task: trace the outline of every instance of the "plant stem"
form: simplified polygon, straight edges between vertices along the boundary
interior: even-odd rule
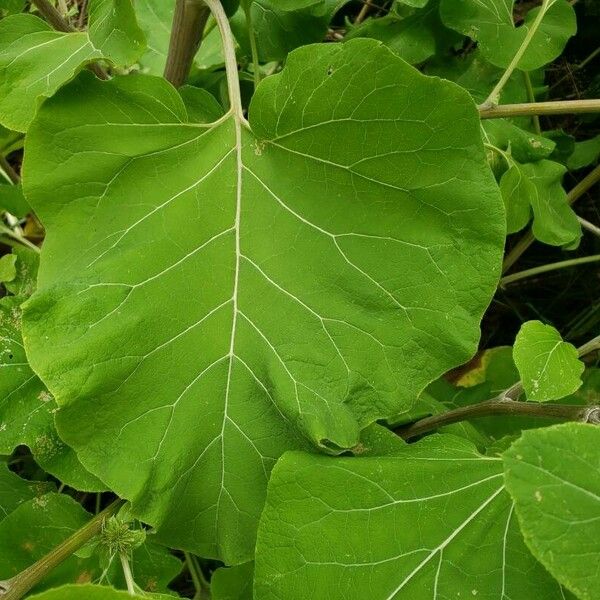
[[[244,10],[248,29],[248,33],[251,49],[253,69],[254,85],[255,91],[260,81],[260,67],[257,43],[256,40],[256,33],[254,28],[251,10],[251,4],[244,5]]]
[[[527,402],[521,402],[509,400],[498,400],[494,399],[483,402],[458,408],[422,419],[412,424],[397,429],[396,433],[406,440],[413,438],[451,424],[480,417],[501,415],[514,416],[537,417],[555,419],[562,419],[600,424],[600,406],[585,406]]]
[[[66,33],[71,33],[77,31],[69,22],[65,20],[57,9],[47,0],[31,0],[45,20],[56,30]],[[105,70],[99,65],[95,63],[91,63],[86,67],[95,74],[99,79],[106,80],[109,78]]]
[[[8,227],[0,223],[0,233],[7,236],[30,249],[39,254],[41,252],[39,247],[34,244],[24,237],[20,235]]]
[[[47,22],[56,30],[61,31],[66,33],[74,31],[74,30],[57,9],[47,0],[31,0],[32,4],[36,6],[37,9]]]
[[[582,357],[595,351],[600,350],[600,335],[587,342],[578,348],[578,353],[580,357]]]
[[[522,71],[529,103],[535,103],[535,96],[530,76],[528,72]],[[539,137],[542,134],[539,116],[536,114],[532,115],[532,119],[535,132]]]
[[[208,7],[200,0],[176,0],[168,53],[164,74],[165,78],[175,87],[179,87],[185,83],[195,56],[201,44],[204,28],[210,13]]]
[[[572,204],[592,187],[600,181],[600,165],[598,165],[575,186],[567,195],[568,204]],[[531,228],[515,245],[504,259],[502,272],[504,273],[510,269],[514,264],[535,240]]]
[[[235,40],[226,14],[219,0],[204,0],[210,9],[217,23],[221,34],[227,79],[228,89],[231,111],[235,118],[241,123],[245,122],[243,111],[239,81],[237,61],[235,51]]]
[[[20,183],[20,177],[4,156],[0,153],[0,168],[7,176],[11,183],[16,184]]]
[[[600,255],[593,255],[591,256],[583,257],[561,261],[536,267],[503,277],[499,282],[499,286],[503,287],[511,283],[530,277],[544,273],[574,266],[600,261]]]
[[[525,116],[542,115],[572,114],[591,113],[600,112],[600,99],[585,99],[581,100],[537,102],[517,104],[509,104],[489,106],[485,104],[479,105],[479,114],[481,119],[501,118]]]
[[[131,570],[128,558],[125,552],[120,552],[120,559],[128,592],[131,596],[136,594],[134,578]]]
[[[490,400],[450,410],[440,414],[430,416],[397,428],[394,432],[406,440],[433,431],[443,426],[475,418],[500,415],[537,417],[572,420],[595,424],[600,424],[600,405],[589,406],[579,405],[566,405],[545,403],[523,402],[517,401],[523,392],[523,384],[519,381]],[[577,349],[580,358],[590,353],[600,349],[600,335],[584,344]]]
[[[7,581],[0,583],[0,597],[4,600],[19,600],[55,568],[101,531],[103,525],[106,519],[116,513],[125,501],[117,500],[96,516],[87,523],[38,561]]]
[[[189,553],[184,551],[185,562],[194,584],[195,592],[193,600],[204,600],[210,598],[210,586],[204,577],[195,557]]]
[[[600,227],[597,226],[583,218],[579,216],[578,215],[578,220],[583,228],[595,235],[599,237],[600,237]]]
[[[355,25],[357,25],[363,22],[367,16],[370,11],[371,7],[371,0],[364,0],[364,3],[356,19],[355,20]]]
[[[498,82],[482,106],[487,107],[497,106],[501,92],[517,67],[520,61],[537,31],[550,5],[550,0],[544,0],[535,19],[528,31],[524,39],[507,68]]]

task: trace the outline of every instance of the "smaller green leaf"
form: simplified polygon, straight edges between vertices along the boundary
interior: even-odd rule
[[[292,11],[302,9],[316,4],[320,4],[323,0],[278,0],[278,7],[285,11]]]
[[[485,132],[485,137],[486,141],[503,150],[510,150],[511,155],[518,162],[523,163],[534,162],[548,157],[554,152],[556,145],[554,141],[543,136],[539,136],[516,125],[507,119],[491,119],[482,122],[482,126]]]
[[[332,16],[341,2],[337,0],[325,0],[294,10],[285,9],[280,6],[280,0],[254,0],[250,8],[252,21],[255,34],[260,62],[279,61],[284,60],[288,53],[302,45],[323,41]],[[245,13],[240,10],[231,18],[231,25],[242,52],[246,57],[251,55],[249,36]],[[307,4],[302,0],[301,4]]]
[[[0,523],[0,579],[9,579],[39,559],[87,522],[89,515],[77,502],[67,495],[52,493],[27,501],[21,504]],[[71,556],[53,570],[36,586],[35,590],[45,589],[68,582],[89,581],[94,573],[89,571],[84,560]]]
[[[43,482],[34,482],[23,479],[16,474],[10,471],[6,463],[0,461],[0,522],[11,513],[21,504],[49,492],[52,488],[54,484]]]
[[[516,338],[513,353],[514,360],[521,377],[522,383],[528,400],[537,401],[545,401],[559,399],[575,392],[582,384],[581,375],[584,369],[584,364],[579,360],[576,348],[572,345],[564,341],[556,329],[539,321],[530,321],[523,324]]]
[[[439,16],[439,0],[432,0],[426,7],[403,18],[393,14],[378,19],[369,19],[354,29],[346,36],[347,40],[359,37],[371,38],[381,41],[399,56],[411,64],[421,63],[435,54],[450,47],[461,39],[454,32],[446,28],[442,23]]]
[[[597,559],[600,554],[600,436],[600,429],[594,425],[567,423],[551,427],[525,432],[504,455],[506,488],[513,498],[521,530],[527,545],[534,555],[558,581],[583,600],[597,600],[600,587],[600,571],[597,567]]]
[[[429,0],[397,0],[397,3],[416,8],[422,8],[426,6],[428,4]]]
[[[253,600],[253,582],[254,562],[249,562],[237,566],[220,568],[215,571],[211,579],[211,584],[212,600]]]
[[[12,14],[16,14],[23,11],[25,4],[25,0],[0,0],[0,16],[7,16]]]
[[[567,167],[571,170],[577,170],[593,164],[597,161],[600,156],[600,135],[598,135],[593,138],[580,142],[576,142],[573,152],[567,161]]]
[[[138,23],[147,40],[147,49],[139,61],[143,72],[162,77],[168,52],[175,2],[162,0],[135,0],[134,6]],[[222,46],[218,29],[216,26],[203,40],[199,51],[194,60],[195,69],[210,69],[223,64]],[[231,1],[223,3],[226,10],[234,8],[236,3]]]
[[[17,258],[16,256],[12,254],[1,256],[0,261],[0,283],[9,282],[13,281],[16,276],[16,269],[15,265]]]
[[[32,210],[31,209],[24,196],[21,185],[0,185],[0,210],[4,210],[17,217],[23,217]]]
[[[513,16],[513,8],[514,0],[441,0],[441,19],[446,25],[475,40],[483,55],[493,64],[502,68],[508,67],[527,36],[539,12],[544,6],[534,8],[527,13],[523,22],[519,27],[515,27]],[[517,66],[522,70],[528,71],[540,68],[560,55],[568,40],[576,31],[576,21],[574,9],[567,0],[551,0],[547,5],[547,10],[537,30]]]
[[[36,281],[39,263],[39,255],[29,248],[22,246],[15,246],[11,252],[16,258],[16,274],[14,279],[3,284],[7,291],[23,300],[31,296],[36,286]]]
[[[146,48],[146,36],[138,24],[131,0],[90,0],[88,10],[89,19],[88,36],[95,47],[101,52],[103,56],[108,57],[117,65],[129,65],[138,60]]]
[[[525,227],[531,218],[531,200],[537,193],[534,185],[523,173],[519,165],[513,164],[502,176],[500,180],[500,190],[505,203],[507,222],[507,233],[510,234],[519,231]]]
[[[567,168],[560,164],[549,160],[542,160],[538,162],[521,165],[522,172],[535,186],[537,193],[532,197],[531,202],[534,216],[533,231],[535,238],[546,244],[558,246],[576,246],[581,236],[581,228],[577,216],[568,203],[567,196],[562,186],[562,180]]]
[[[558,162],[565,165],[574,151],[575,145],[575,138],[561,129],[544,131],[543,136],[551,140],[555,143],[555,147],[549,158],[554,161]]]

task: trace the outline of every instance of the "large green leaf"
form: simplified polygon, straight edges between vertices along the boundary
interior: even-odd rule
[[[555,59],[560,55],[568,40],[576,31],[576,21],[574,9],[567,0],[545,0],[542,6],[530,10],[519,27],[515,27],[513,16],[514,0],[441,0],[441,16],[446,25],[477,41],[482,54],[493,64],[503,68],[508,66],[523,43],[539,12],[546,7],[541,23],[518,64],[518,68],[527,71],[539,68]]]
[[[143,35],[137,24],[131,11],[130,0],[96,0],[91,6],[89,34],[81,32],[65,33],[54,31],[46,22],[31,14],[14,15],[0,21],[0,123],[13,130],[26,131],[40,102],[54,93],[88,63],[99,58],[106,58],[118,65],[128,64],[136,59],[144,49]]]
[[[286,599],[342,600],[364,598],[371,600],[429,600],[433,598],[510,598],[514,600],[563,599],[559,586],[529,553],[520,534],[510,498],[503,488],[502,460],[480,456],[471,444],[450,436],[434,436],[416,444],[402,446],[382,457],[339,458],[323,457],[294,452],[285,454],[274,468],[258,533],[255,579],[255,600]]]
[[[570,423],[527,432],[504,454],[506,485],[515,502],[516,510],[526,543],[533,553],[555,578],[583,600],[597,599],[600,586],[600,573],[597,567],[597,559],[600,553],[600,430],[597,426]]]
[[[581,375],[584,369],[584,364],[579,360],[576,348],[572,345],[563,341],[558,331],[552,326],[543,324],[539,321],[528,321],[522,325],[516,338],[513,353],[514,360],[521,376],[521,380],[528,400],[543,401],[559,399],[575,392],[582,384]]]
[[[335,453],[356,445],[362,426],[407,410],[426,384],[471,356],[477,345],[480,318],[497,282],[503,243],[504,218],[498,191],[484,160],[476,108],[467,94],[452,83],[425,77],[371,39],[344,44],[306,47],[291,54],[284,72],[261,82],[250,109],[250,127],[230,114],[213,124],[187,123],[184,106],[174,90],[162,80],[143,76],[103,83],[85,75],[43,106],[27,140],[25,176],[26,193],[48,230],[37,293],[27,305],[25,329],[29,358],[59,402],[58,429],[87,467],[132,504],[143,520],[160,526],[163,541],[238,563],[252,558],[255,531],[271,466],[284,450],[312,445]],[[94,224],[82,231],[82,218]]]

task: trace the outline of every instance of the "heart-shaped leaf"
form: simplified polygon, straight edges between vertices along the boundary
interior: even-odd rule
[[[514,360],[519,372],[528,400],[543,401],[559,399],[575,392],[582,384],[581,375],[584,369],[584,364],[578,357],[577,349],[571,344],[564,342],[559,332],[552,326],[543,324],[539,321],[528,321],[522,325],[516,338],[513,353]]]
[[[37,293],[27,305],[25,331],[29,358],[59,402],[58,430],[88,468],[132,503],[138,516],[161,527],[162,540],[233,564],[252,558],[255,532],[272,464],[286,449],[313,446],[335,453],[356,445],[362,426],[409,409],[426,384],[473,355],[479,335],[479,321],[497,282],[504,237],[502,201],[484,158],[476,109],[468,94],[449,82],[423,76],[381,45],[366,39],[345,44],[309,46],[290,55],[284,71],[261,82],[250,108],[250,125],[242,118],[239,106],[213,124],[189,123],[178,93],[162,80],[143,76],[100,82],[85,74],[44,105],[28,137],[24,178],[27,195],[48,230]]]

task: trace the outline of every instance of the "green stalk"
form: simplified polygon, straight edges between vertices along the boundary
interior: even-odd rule
[[[10,164],[6,158],[6,157],[0,154],[0,169],[6,177],[12,184],[16,184],[20,183],[20,177],[18,174]]]
[[[499,282],[499,286],[502,287],[520,280],[544,273],[574,266],[577,266],[594,262],[600,261],[600,254],[589,256],[566,260],[544,265],[529,269],[503,277]]]
[[[55,568],[101,531],[104,523],[107,518],[117,513],[123,504],[124,500],[116,500],[103,511],[94,517],[55,548],[35,563],[9,580],[0,583],[0,595],[3,600],[19,600],[41,581]]]
[[[488,416],[520,416],[569,420],[600,425],[600,405],[570,405],[532,402],[522,402],[518,400],[523,392],[522,382],[519,381],[490,400],[450,410],[446,412],[430,416],[397,428],[394,432],[406,440],[437,430],[444,426],[463,421]],[[592,352],[600,350],[600,335],[576,349],[580,358]]]
[[[41,251],[39,247],[38,247],[27,239],[11,229],[0,223],[0,234],[6,235],[13,240],[27,247],[35,252],[39,254]]]
[[[578,114],[596,113],[600,111],[600,99],[587,99],[583,100],[537,102],[517,104],[508,104],[493,106],[480,105],[478,108],[481,119],[502,118],[541,115]]]
[[[551,4],[551,0],[544,0],[534,21],[521,44],[507,68],[498,82],[482,106],[484,108],[496,106],[499,100],[501,92],[522,58],[539,27],[543,19]]]
[[[129,561],[126,552],[120,552],[120,559],[123,571],[128,593],[132,596],[136,594],[135,584]]]
[[[600,424],[600,406],[585,406],[498,400],[489,400],[480,403],[462,407],[425,418],[407,426],[397,429],[396,433],[406,440],[422,435],[448,425],[467,420],[489,416],[514,416],[533,417],[584,422],[596,424]]]

